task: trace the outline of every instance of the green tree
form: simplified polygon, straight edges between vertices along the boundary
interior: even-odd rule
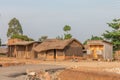
[[[92,35],[90,39],[88,39],[83,43],[84,45],[87,44],[87,41],[92,40],[103,40],[103,38],[98,36],[94,36]]]
[[[90,40],[103,40],[103,38],[98,36],[93,36],[93,34]]]
[[[67,25],[65,25],[63,29],[65,33],[64,34],[64,39],[68,39],[72,38],[72,35],[68,32],[71,31],[71,26]]]
[[[64,39],[71,39],[72,37],[72,35],[70,34],[64,34]]]
[[[107,23],[110,28],[112,28],[112,31],[105,30],[107,31],[104,33],[103,32],[103,37],[107,40],[111,41],[113,43],[113,47],[115,51],[116,50],[120,49],[120,19],[114,19],[111,23]]]
[[[42,36],[37,40],[42,42],[48,38],[48,36],[47,36]]]
[[[71,30],[71,26],[67,25],[65,25],[63,29],[66,33],[67,32]]]
[[[34,41],[34,39],[30,38],[26,35],[23,35],[15,34],[10,37],[13,39],[15,38],[20,39],[26,41]]]
[[[11,38],[11,36],[15,34],[22,35],[23,33],[22,27],[18,19],[14,18],[13,19],[12,18],[8,24],[9,26],[7,33],[7,37]]]

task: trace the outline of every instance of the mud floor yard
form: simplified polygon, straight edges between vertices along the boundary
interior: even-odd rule
[[[25,60],[10,58],[12,59],[7,58],[3,58],[1,59],[0,57],[0,62],[1,64],[6,63],[25,63],[21,65],[13,65],[2,67],[0,67],[0,80],[25,80],[26,75],[25,74],[27,69],[32,69],[43,70],[50,69],[65,68],[65,70],[61,71],[62,72],[57,75],[57,76],[59,80],[120,80],[120,62],[104,62],[98,61],[100,62],[94,61],[81,61],[77,62],[69,61],[48,61],[32,60]]]

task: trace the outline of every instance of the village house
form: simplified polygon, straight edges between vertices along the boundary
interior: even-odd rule
[[[83,46],[78,40],[74,39],[61,40],[55,39],[48,39],[46,40],[34,48],[35,52],[38,54],[38,58],[40,59],[47,60],[62,60],[71,59],[75,58],[82,57],[83,54],[82,49],[83,51]]]
[[[10,57],[23,58],[29,59],[32,58],[37,58],[35,53],[34,52],[33,48],[39,44],[41,42],[31,41],[24,41],[17,39],[11,39],[8,43],[8,56]]]
[[[0,47],[0,55],[7,55],[8,51],[8,49],[6,48]]]
[[[92,59],[96,59],[99,60],[97,59],[111,60],[113,59],[113,47],[112,43],[109,42],[104,40],[89,40],[87,43],[87,55],[89,55]]]

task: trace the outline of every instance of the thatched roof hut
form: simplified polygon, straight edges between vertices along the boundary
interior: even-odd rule
[[[66,58],[67,60],[67,56],[69,58],[73,58],[73,56],[81,56],[82,54],[82,50],[83,46],[78,40],[74,39],[61,40],[55,39],[48,39],[46,40],[34,48],[35,51],[41,54],[45,54],[46,55],[47,53],[47,59],[49,57],[50,58],[51,56],[51,59],[55,59],[59,57],[58,55],[61,55],[61,57],[64,57],[60,59],[65,59]]]
[[[19,41],[21,42],[16,42],[9,45],[8,46],[9,52],[9,56],[13,56],[17,58],[35,58],[35,54],[33,50],[34,47],[38,45],[37,44],[41,43],[40,42],[34,41]]]

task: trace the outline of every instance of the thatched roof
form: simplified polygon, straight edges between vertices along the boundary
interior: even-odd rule
[[[106,43],[112,45],[112,43],[104,40],[91,40],[87,41],[87,44],[90,45],[103,45],[101,44]]]
[[[73,41],[75,41],[82,46],[82,45],[78,40],[74,39],[61,40],[55,39],[48,39],[46,40],[34,48],[35,51],[38,52],[50,50],[55,49],[63,49]]]
[[[10,45],[23,45],[23,46],[32,44],[33,43],[39,43],[41,42],[33,41],[19,41],[21,42],[17,42]]]
[[[8,51],[8,49],[6,48],[0,48],[0,53],[2,53],[6,54]]]

